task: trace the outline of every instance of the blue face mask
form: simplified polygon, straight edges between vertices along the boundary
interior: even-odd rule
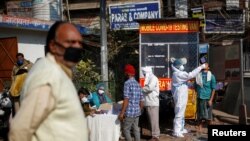
[[[18,60],[17,63],[18,67],[19,66],[23,65],[23,61],[22,60]]]

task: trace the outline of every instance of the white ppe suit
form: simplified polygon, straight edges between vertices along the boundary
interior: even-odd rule
[[[153,68],[148,67],[144,67],[142,70],[145,75],[145,79],[144,84],[143,90],[142,88],[144,95],[145,93],[145,101],[144,105],[147,106],[159,106],[159,82],[157,77],[153,74],[152,69]]]
[[[189,72],[182,71],[178,69],[173,65],[172,66],[173,72],[174,70],[172,77],[172,92],[174,100],[175,106],[175,110],[174,108],[175,113],[174,124],[174,128],[173,135],[179,137],[183,137],[184,129],[185,120],[184,117],[187,103],[188,97],[188,90],[187,81],[197,76],[202,69],[205,68],[205,64],[203,64],[192,71],[188,73]]]
[[[145,95],[145,99],[144,104],[150,121],[151,127],[151,133],[153,138],[158,138],[158,140],[160,135],[159,120],[159,82],[157,77],[153,74],[152,69],[151,67],[144,67],[142,70],[143,74],[145,75],[145,79],[144,86],[142,90]]]

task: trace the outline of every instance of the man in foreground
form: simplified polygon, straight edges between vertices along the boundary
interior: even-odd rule
[[[78,98],[76,90],[72,82],[72,67],[81,59],[82,43],[82,38],[76,27],[70,23],[62,22],[56,22],[50,29],[47,37],[45,49],[46,57],[39,59],[30,71],[26,79],[21,95],[21,106],[11,123],[9,138],[10,141],[88,141],[87,125],[85,117]]]

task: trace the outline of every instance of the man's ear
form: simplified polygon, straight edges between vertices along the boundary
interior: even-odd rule
[[[56,45],[54,41],[52,41],[49,43],[49,47],[52,54],[55,54],[56,52]]]

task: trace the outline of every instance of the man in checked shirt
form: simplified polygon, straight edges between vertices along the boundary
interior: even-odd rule
[[[129,64],[128,63],[125,67],[125,73],[128,77],[128,80],[125,82],[124,87],[124,99],[122,109],[120,115],[119,113],[119,118],[123,123],[123,131],[126,141],[132,141],[132,138],[130,132],[132,126],[133,128],[133,132],[135,137],[135,141],[140,141],[140,130],[138,126],[139,121],[139,117],[141,114],[141,110],[143,107],[143,103],[144,99],[143,95],[142,90],[139,84],[135,79],[134,77],[135,73],[135,70],[133,66]]]

